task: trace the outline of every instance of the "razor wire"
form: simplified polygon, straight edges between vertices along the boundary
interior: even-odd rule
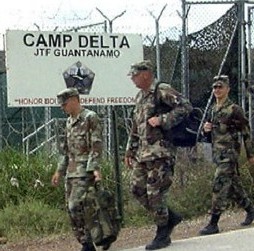
[[[31,25],[33,29],[81,32],[106,32],[109,28],[109,20],[111,23],[113,32],[126,33],[136,33],[136,28],[142,27],[142,23],[148,22],[149,26],[143,29],[142,32],[144,55],[144,59],[150,59],[155,65],[159,65],[161,81],[165,81],[171,83],[176,89],[181,90],[181,49],[181,36],[182,32],[181,27],[182,18],[179,14],[181,10],[166,7],[159,20],[159,30],[156,30],[156,23],[151,13],[157,18],[164,5],[157,12],[152,9],[141,10],[137,9],[131,10],[133,15],[139,15],[140,19],[139,23],[133,23],[127,14],[131,11],[127,9],[125,13],[117,19],[113,20],[119,13],[106,19],[102,17],[98,11],[94,10],[89,11],[85,18],[80,18],[80,15],[74,15],[73,19],[67,18],[59,19],[50,17],[52,22],[49,24],[44,19],[40,23],[38,20]],[[235,14],[235,10],[231,10],[232,4],[227,6],[220,15],[215,17],[212,11],[213,4],[196,4],[191,6],[188,14],[187,27],[188,32],[187,43],[189,74],[187,80],[190,85],[190,99],[197,105],[204,109],[205,105],[204,100],[208,99],[208,87],[213,76],[217,74],[220,65],[222,61],[231,37],[230,30],[232,33],[232,18]],[[42,108],[7,108],[7,86],[5,72],[0,72],[0,77],[1,97],[0,102],[1,109],[0,126],[1,130],[0,149],[5,147],[24,148],[21,140],[45,124],[45,110]],[[118,121],[117,129],[120,136],[119,141],[119,148],[121,155],[124,151],[128,135],[130,128],[132,106],[116,106],[116,113]],[[103,106],[95,106],[90,108],[95,110],[101,118],[103,126],[108,123],[107,111]],[[66,117],[58,107],[51,107],[50,116],[58,121]],[[37,137],[30,143],[35,147],[42,144],[45,139],[45,132],[41,130],[37,133]],[[95,13],[100,16],[100,20],[93,20],[92,18]],[[60,122],[57,126],[60,135],[63,126]],[[112,137],[108,134],[108,130],[104,130],[104,138]],[[56,129],[52,126],[49,130],[54,135]],[[158,53],[160,53],[160,63],[156,62]],[[211,61],[208,65],[204,58],[209,58]],[[199,21],[199,28],[193,28]],[[158,40],[159,35],[159,47],[156,43]],[[15,28],[22,28],[17,25]],[[201,58],[196,56],[201,54]]]
[[[45,113],[49,112],[48,110],[41,108],[9,108],[6,106],[7,102],[7,86],[4,79],[2,87],[4,90],[2,93],[3,97],[0,102],[2,102],[3,112],[0,120],[1,128],[3,128],[2,136],[4,139],[2,142],[2,148],[6,146],[17,147],[17,148],[21,147],[26,151],[26,146],[22,146],[22,139],[26,139],[27,136],[36,132],[34,140],[29,143],[30,146],[33,150],[36,146],[40,147],[45,139],[45,131],[47,127],[43,130],[38,130],[41,126],[50,121],[50,116],[53,118],[65,118],[65,116],[59,108],[55,107],[50,107],[50,112],[48,116],[48,121],[45,121]],[[167,82],[173,70],[174,59],[180,43],[177,41],[180,32],[175,26],[172,30],[170,27],[165,30],[160,27],[160,33],[156,34],[156,28],[153,17],[151,17],[151,13],[146,9],[143,13],[144,20],[149,19],[153,24],[147,32],[148,34],[143,36],[144,50],[145,51],[144,56],[145,59],[151,59],[156,66],[156,35],[160,36],[160,46],[163,46],[169,52],[165,54],[162,53],[161,65],[162,69],[162,78]],[[53,19],[53,16],[49,17],[48,18],[50,22],[41,21],[39,20],[31,24],[31,28],[43,31],[43,30],[83,32],[88,32],[99,33],[107,31],[109,28],[109,21],[113,21],[111,23],[112,32],[126,32],[127,29],[129,34],[130,33],[135,30],[135,27],[121,27],[117,25],[118,19],[112,20],[106,18],[106,14],[101,20],[101,22],[91,20],[91,16],[95,14],[96,10],[91,10],[85,18],[81,18],[77,15],[73,18],[64,18],[59,21],[56,17],[60,16],[59,12]],[[121,134],[127,135],[130,127],[129,125],[130,119],[129,119],[132,107],[121,106],[116,108],[118,117],[120,115],[120,122],[118,128]],[[109,117],[105,107],[99,106],[97,107],[90,107],[94,110],[99,114],[105,129],[107,126]],[[109,140],[111,137],[109,130],[104,129],[104,138]],[[124,141],[120,142],[120,150],[124,151],[126,141],[126,137],[124,137]],[[48,134],[53,135],[54,133],[54,127],[50,128]],[[119,20],[126,15],[119,16]],[[125,25],[129,24],[128,20]],[[138,12],[138,10],[134,10],[134,12]],[[97,10],[97,15],[100,14]],[[173,45],[170,44],[172,40]]]

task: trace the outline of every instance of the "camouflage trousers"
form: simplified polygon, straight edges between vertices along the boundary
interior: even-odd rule
[[[133,170],[131,182],[131,191],[134,197],[138,200],[141,205],[151,213],[154,219],[155,224],[159,226],[166,225],[168,220],[168,209],[167,202],[169,189],[172,183],[174,171],[174,166],[175,162],[174,158],[170,159],[158,159],[154,161],[138,163],[135,163]]]
[[[230,199],[235,202],[244,209],[253,204],[248,197],[243,187],[240,177],[238,169],[238,162],[224,162],[222,163],[217,163],[216,171],[214,177],[213,183],[213,187],[212,206],[211,213],[217,214],[223,212],[226,208]]]
[[[90,232],[85,221],[86,218],[89,218],[89,215],[85,215],[88,213],[84,210],[83,201],[83,195],[87,192],[90,187],[94,185],[94,177],[93,173],[87,175],[87,177],[77,178],[67,178],[65,185],[65,191],[66,205],[69,216],[74,234],[78,241],[82,244],[86,242],[91,242],[92,240]]]

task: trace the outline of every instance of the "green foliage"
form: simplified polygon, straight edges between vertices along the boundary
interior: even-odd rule
[[[139,203],[133,200],[129,200],[125,202],[124,207],[124,212],[125,212],[123,221],[123,225],[126,226],[131,226],[140,227],[145,225],[149,225],[153,224],[152,220],[151,222],[152,216],[148,214],[146,210],[138,204]]]
[[[191,180],[185,184],[185,186],[181,188],[179,187],[174,187],[174,191],[172,193],[172,203],[177,210],[186,218],[192,218],[207,213],[207,212],[211,205],[211,192],[212,194],[211,186],[212,176],[210,171],[206,176],[202,175],[200,176],[198,172],[200,171],[199,168],[204,168],[201,165],[197,167],[197,171],[196,176],[193,175]]]
[[[32,201],[26,200],[28,201],[21,202],[17,205],[11,204],[7,205],[2,211],[0,215],[0,225],[3,229],[2,234],[11,240],[15,240],[20,239],[25,237],[27,238],[40,237],[52,234],[52,233],[57,234],[64,233],[70,230],[69,221],[66,214],[63,210],[56,209],[46,204],[41,201],[31,200]]]
[[[70,231],[70,226],[67,213],[65,209],[63,181],[58,188],[51,187],[51,179],[56,167],[56,159],[50,157],[46,154],[42,154],[31,156],[27,159],[22,153],[12,150],[0,151],[1,172],[0,179],[1,188],[0,197],[1,202],[0,225],[1,226],[0,233],[4,231],[4,233],[9,239],[30,238],[61,233],[66,231]],[[169,198],[169,205],[175,210],[179,212],[187,219],[206,214],[211,204],[211,184],[215,168],[209,161],[195,157],[195,153],[181,152],[178,155],[175,170],[175,179],[170,189]],[[153,224],[151,215],[148,214],[132,196],[129,189],[129,185],[132,171],[120,163],[116,170],[113,159],[103,159],[102,168],[103,186],[115,194],[117,205],[122,207],[123,219],[124,226],[133,226],[138,227],[146,225]],[[253,181],[252,174],[246,161],[246,157],[241,157],[240,162],[242,167],[240,170],[244,185],[250,195],[253,194],[252,188]],[[121,177],[116,177],[118,172]]]
[[[240,158],[239,165],[239,171],[243,185],[249,197],[250,196],[253,200],[254,198],[254,185],[253,187],[254,181],[254,169],[253,165],[250,164],[247,160],[245,156],[241,156]]]
[[[55,169],[56,165],[54,159],[50,159],[45,155],[40,155],[32,156],[27,160],[26,156],[19,152],[12,150],[8,150],[0,153],[0,161],[1,165],[0,174],[0,194],[1,208],[3,208],[8,204],[13,204],[15,205],[23,201],[34,199],[39,200],[47,204],[51,205],[55,207],[62,207],[64,204],[64,196],[63,185],[58,188],[57,189],[51,186],[51,177]]]

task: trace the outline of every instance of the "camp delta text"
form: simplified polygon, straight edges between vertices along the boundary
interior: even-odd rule
[[[23,35],[23,42],[25,46],[35,48],[34,53],[35,56],[51,56],[49,55],[68,57],[72,56],[75,57],[79,56],[84,57],[103,57],[118,58],[121,54],[121,49],[130,49],[130,42],[127,36],[121,35],[100,35],[82,34],[74,36],[70,34],[41,34],[43,33],[35,34],[31,33],[27,33]]]

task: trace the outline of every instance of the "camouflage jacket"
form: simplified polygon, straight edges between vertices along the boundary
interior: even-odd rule
[[[154,100],[155,82],[147,93],[140,89],[136,97],[136,104],[133,113],[132,126],[126,149],[126,156],[135,158],[138,162],[149,161],[160,158],[166,158],[175,156],[176,148],[172,145],[166,148],[163,144],[163,136],[160,128],[169,129],[181,122],[184,116],[189,113],[189,112],[192,107],[188,101],[178,92],[172,88],[169,84],[161,84],[157,92],[159,101],[168,106],[168,111],[161,114],[155,114],[155,105]],[[158,115],[161,123],[161,127],[151,127],[148,123],[149,118],[156,115]]]
[[[228,98],[223,105],[218,109],[216,109],[216,105],[213,106],[210,112],[210,116],[213,126],[211,134],[212,142],[213,153],[213,157],[215,162],[235,162],[240,154],[242,138],[243,140],[247,156],[249,158],[254,156],[254,146],[250,136],[250,130],[249,123],[241,107],[235,104]]]
[[[100,169],[99,164],[102,151],[102,130],[100,122],[98,115],[94,112],[87,109],[83,109],[76,119],[69,116],[66,123],[66,131],[64,141],[61,146],[62,151],[60,153],[59,161],[57,170],[64,175],[69,178],[74,177],[82,177],[86,175],[86,172]]]

